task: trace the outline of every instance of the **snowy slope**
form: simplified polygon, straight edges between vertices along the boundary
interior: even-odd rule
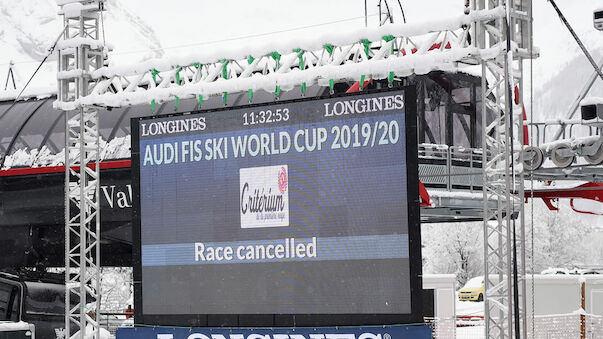
[[[550,73],[552,77],[548,80],[543,82],[534,92],[534,117],[535,121],[545,121],[565,117],[569,108],[587,82],[587,78],[594,72],[594,68],[589,63],[584,55],[580,54],[566,61],[564,65],[558,68],[553,69]],[[603,80],[597,79],[589,92],[589,96],[603,96]],[[593,58],[598,62],[603,61],[603,47],[593,50]],[[579,110],[573,118],[579,118],[580,114]],[[602,34],[602,43],[603,41],[603,32]]]
[[[534,120],[543,121],[564,118],[569,107],[584,85],[587,78],[594,72],[592,67],[548,1],[536,1],[534,5],[534,44],[540,48],[540,57],[534,61]],[[558,6],[586,47],[593,55],[596,62],[603,61],[603,33],[593,29],[593,9],[600,6],[601,2],[596,0],[582,0],[578,2],[567,0],[561,0],[556,2]],[[590,93],[599,96],[603,93],[603,81],[598,79]],[[524,69],[527,83],[529,81],[529,62],[526,62]],[[529,87],[526,86],[524,93],[526,103],[529,103]]]

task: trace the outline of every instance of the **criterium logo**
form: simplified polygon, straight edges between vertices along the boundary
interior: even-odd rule
[[[241,228],[253,228],[272,227],[289,226],[288,171],[288,165],[271,166],[247,168],[240,168],[240,204]]]

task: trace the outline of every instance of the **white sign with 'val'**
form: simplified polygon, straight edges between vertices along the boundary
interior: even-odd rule
[[[275,166],[270,166],[247,168],[240,168],[240,204],[241,228],[251,228],[274,227],[289,226],[289,186],[288,165],[277,165]]]

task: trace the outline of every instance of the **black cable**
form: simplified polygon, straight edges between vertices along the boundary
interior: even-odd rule
[[[368,17],[367,4],[367,0],[365,0],[364,3],[364,9],[365,23],[365,27],[368,27]]]
[[[7,73],[7,76],[4,90],[6,91],[8,87],[9,79],[12,79],[13,89],[17,90],[16,89],[16,86],[14,74],[12,68],[13,67],[9,67],[9,69]]]
[[[404,24],[405,23],[406,23],[405,13],[404,12],[403,7],[401,3],[401,0],[398,0],[398,2],[402,15]]]
[[[506,216],[508,218],[512,218],[512,248],[513,254],[512,258],[513,280],[513,309],[514,325],[515,339],[521,339],[519,307],[519,297],[517,252],[516,231],[516,221],[514,217],[515,209],[515,204],[512,200],[507,202],[507,203],[511,202],[512,211],[511,214]],[[505,110],[509,117],[510,150],[512,183],[514,188],[515,186],[514,155],[514,132],[513,119],[513,97],[512,78],[511,72],[506,72],[504,77],[507,77],[507,98]],[[507,16],[506,21],[506,40],[507,54],[511,52],[511,27],[510,16]],[[507,65],[507,69],[512,68],[511,61],[505,54],[505,62]]]
[[[9,112],[16,104],[18,100],[21,96],[25,90],[44,63],[53,52],[61,36],[65,30],[67,26],[61,31],[61,32],[50,49],[47,55],[43,59],[27,82],[19,93],[15,98],[12,103],[5,112],[5,114]],[[10,149],[7,149],[5,153],[2,157],[0,164],[0,170],[4,166],[5,160],[7,156]]]
[[[393,18],[390,11],[387,1],[388,0],[384,0],[384,1],[386,8],[388,16],[390,23],[393,23]]]
[[[382,0],[379,0],[378,6],[379,14],[379,26],[381,26],[382,18],[381,3]]]
[[[592,57],[579,38],[571,26],[557,6],[554,0],[550,0],[550,2],[560,18],[565,25],[568,29],[575,40],[595,70],[603,81],[603,73],[598,66]]]

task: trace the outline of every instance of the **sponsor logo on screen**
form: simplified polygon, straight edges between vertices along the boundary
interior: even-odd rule
[[[374,339],[391,338],[391,334],[387,333],[383,336],[379,333],[363,332],[356,335],[356,333],[310,333],[306,335],[300,334],[277,333],[277,332],[273,334],[265,334],[251,333],[246,335],[239,333],[232,333],[228,335],[228,339],[242,339],[244,338],[249,339],[253,338],[274,339],[349,339]],[[222,334],[214,334],[194,332],[187,337],[187,339],[227,339],[226,335]],[[157,339],[175,339],[174,334],[168,333],[158,333],[156,336]]]
[[[274,227],[289,226],[289,201],[288,197],[289,189],[288,165],[278,165],[276,166],[271,166],[247,168],[240,168],[240,204],[241,228],[251,228]]]
[[[150,338],[163,339],[393,339],[432,339],[432,331],[428,325],[388,325],[371,328],[352,326],[340,328],[306,328],[302,327],[292,328],[276,328],[272,329],[262,328],[239,329],[235,328],[168,328],[162,327],[118,328],[116,333],[117,338],[126,339]]]
[[[206,129],[206,124],[205,117],[197,117],[193,118],[186,118],[174,120],[162,121],[158,121],[146,123],[141,123],[141,135],[142,137],[188,132],[202,131]]]
[[[392,110],[398,110],[404,108],[404,95],[396,95],[384,96],[369,98],[362,98],[350,100],[342,100],[324,103],[324,116],[327,117],[375,112],[380,112]]]

